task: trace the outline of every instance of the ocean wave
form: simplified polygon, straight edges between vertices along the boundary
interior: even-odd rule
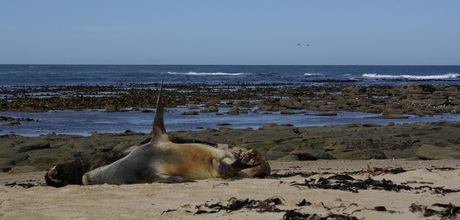
[[[235,73],[217,72],[167,72],[167,74],[176,75],[184,75],[201,76],[235,76],[250,75],[247,73]]]
[[[362,75],[362,76],[366,78],[381,79],[398,79],[417,80],[446,80],[460,78],[460,74],[456,73],[452,73],[437,75],[424,75],[426,76],[420,75],[389,75],[373,73],[367,73]]]
[[[313,76],[321,76],[324,74],[320,73],[304,73],[304,76],[308,76],[306,77]]]

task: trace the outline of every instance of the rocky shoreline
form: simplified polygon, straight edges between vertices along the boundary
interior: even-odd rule
[[[294,110],[333,111],[348,111],[385,114],[412,114],[421,116],[447,113],[460,114],[460,85],[445,85],[435,86],[427,84],[416,84],[394,87],[389,85],[375,86],[358,86],[354,85],[345,87],[329,86],[317,86],[277,85],[254,84],[221,85],[169,84],[165,85],[164,97],[165,107],[189,106],[192,108],[196,106],[196,110],[204,111],[217,112],[219,107],[229,107],[233,108],[230,114],[244,113],[248,108],[258,112],[275,111],[283,111],[287,114]],[[141,85],[99,86],[28,87],[2,91],[4,98],[0,99],[0,111],[38,112],[42,111],[71,109],[75,110],[90,109],[105,109],[109,111],[143,111],[155,105],[156,89],[160,86],[156,84],[143,84]]]
[[[384,159],[429,159],[460,159],[460,122],[448,121],[438,121],[440,122],[402,124],[390,123],[384,126],[372,124],[362,124],[358,123],[317,127],[294,127],[269,124],[258,129],[232,129],[224,127],[199,131],[177,131],[169,132],[170,136],[201,142],[226,144],[253,148],[263,153],[268,160],[275,161],[291,161],[328,159],[351,160]],[[16,173],[46,170],[57,164],[67,160],[100,152],[106,152],[112,150],[124,150],[131,146],[142,143],[149,139],[149,134],[127,131],[123,133],[95,133],[89,137],[70,135],[62,135],[50,134],[37,137],[27,137],[12,135],[4,135],[0,137],[0,170],[4,172]]]
[[[195,113],[200,111],[213,112],[217,114],[243,114],[249,110],[263,114],[272,111],[279,111],[283,114],[294,114],[305,110],[330,111],[318,114],[334,115],[334,111],[349,111],[375,113],[380,113],[382,118],[392,118],[397,120],[386,125],[366,124],[358,123],[317,127],[293,127],[289,124],[268,124],[258,129],[231,129],[223,125],[218,129],[208,129],[200,131],[172,131],[170,135],[190,140],[255,148],[263,153],[268,160],[287,161],[329,159],[350,159],[354,160],[404,158],[409,159],[460,159],[460,122],[444,121],[425,123],[398,124],[397,119],[407,117],[403,114],[429,115],[447,113],[458,114],[460,102],[460,85],[436,86],[425,84],[416,84],[398,87],[386,86],[311,87],[302,87],[290,85],[178,85],[168,84],[164,91],[164,102],[168,107],[186,106]],[[51,134],[34,137],[25,137],[13,135],[0,135],[0,170],[4,172],[21,172],[46,170],[56,164],[72,158],[113,150],[123,150],[133,145],[138,144],[149,138],[148,134],[128,132],[115,134],[95,133],[89,137]],[[0,111],[44,111],[62,109],[99,109],[104,108],[108,111],[142,111],[155,105],[154,100],[158,84],[151,85],[111,86],[82,86],[26,88],[9,91],[12,95],[0,100]],[[17,125],[17,121],[34,119],[19,119],[2,117],[12,125]],[[220,107],[230,108],[227,113],[218,112]]]

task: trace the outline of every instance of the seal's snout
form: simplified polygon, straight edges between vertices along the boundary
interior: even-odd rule
[[[83,185],[91,185],[91,183],[89,179],[89,175],[88,174],[84,174],[86,175],[83,175],[82,180]]]
[[[50,169],[45,175],[45,180],[48,186],[61,187],[62,187],[68,184],[63,177],[64,173],[63,175],[62,169],[60,169],[60,165],[57,165]]]

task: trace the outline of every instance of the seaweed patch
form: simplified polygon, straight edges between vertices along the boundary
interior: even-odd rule
[[[337,219],[350,220],[357,220],[358,218],[349,215],[337,214],[331,213],[326,216],[322,216],[317,214],[302,213],[296,209],[287,210],[276,207],[283,204],[284,199],[277,197],[271,197],[267,199],[263,200],[245,199],[239,199],[232,197],[227,201],[228,203],[224,205],[220,202],[212,203],[207,203],[195,206],[196,211],[184,210],[187,213],[191,213],[196,215],[209,214],[217,213],[221,211],[224,211],[228,213],[238,211],[244,209],[249,210],[253,210],[259,213],[269,212],[276,213],[284,213],[282,218],[286,220],[300,219],[315,220]],[[302,201],[296,204],[296,206],[308,206],[312,204],[304,199]],[[178,209],[168,209],[161,214],[178,211]],[[182,208],[186,206],[182,206]]]
[[[443,204],[437,203],[433,204],[431,208],[429,208],[426,206],[420,205],[413,203],[409,208],[409,210],[413,213],[417,212],[422,213],[423,217],[440,216],[442,220],[443,219],[450,219],[454,217],[459,217],[460,211],[460,207],[452,204],[451,203],[447,204]]]
[[[439,194],[443,195],[447,193],[451,193],[460,192],[460,190],[449,189],[445,189],[441,187],[433,187],[426,185],[421,186],[413,187],[406,185],[400,184],[396,184],[389,180],[384,179],[380,180],[375,180],[370,178],[363,180],[356,179],[348,175],[338,174],[339,175],[334,175],[327,178],[320,177],[319,179],[309,178],[305,179],[304,183],[300,183],[294,182],[290,185],[295,186],[305,186],[309,188],[320,189],[333,189],[354,192],[352,193],[357,193],[361,190],[366,190],[370,189],[400,192],[401,191],[411,191],[422,192],[427,191],[433,194]]]
[[[304,214],[294,210],[288,210],[283,217],[283,220],[298,220],[302,219],[309,220],[326,220],[330,219],[345,220],[358,220],[358,218],[357,217],[339,214],[330,214],[327,216],[322,217],[322,216],[315,214]]]
[[[14,187],[18,186],[26,189],[38,186],[44,186],[44,184],[34,183],[23,183],[13,182],[11,183],[6,183],[5,186]]]
[[[201,205],[194,207],[199,210],[194,214],[215,213],[221,211],[225,211],[230,212],[239,210],[245,208],[251,210],[255,210],[258,212],[283,212],[275,206],[282,204],[282,198],[274,197],[263,200],[246,199],[242,200],[233,197],[228,200],[229,203],[226,205],[222,205],[220,202],[211,204],[206,203]]]

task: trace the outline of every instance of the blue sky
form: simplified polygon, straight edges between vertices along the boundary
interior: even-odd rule
[[[230,1],[178,0],[159,1],[151,0],[126,1],[104,0],[81,0],[77,1],[59,0],[2,1],[0,9],[0,64],[198,64],[339,65],[460,65],[460,0],[431,1],[419,0],[362,0],[319,0],[315,1],[301,0],[278,1],[270,0],[234,0]]]

